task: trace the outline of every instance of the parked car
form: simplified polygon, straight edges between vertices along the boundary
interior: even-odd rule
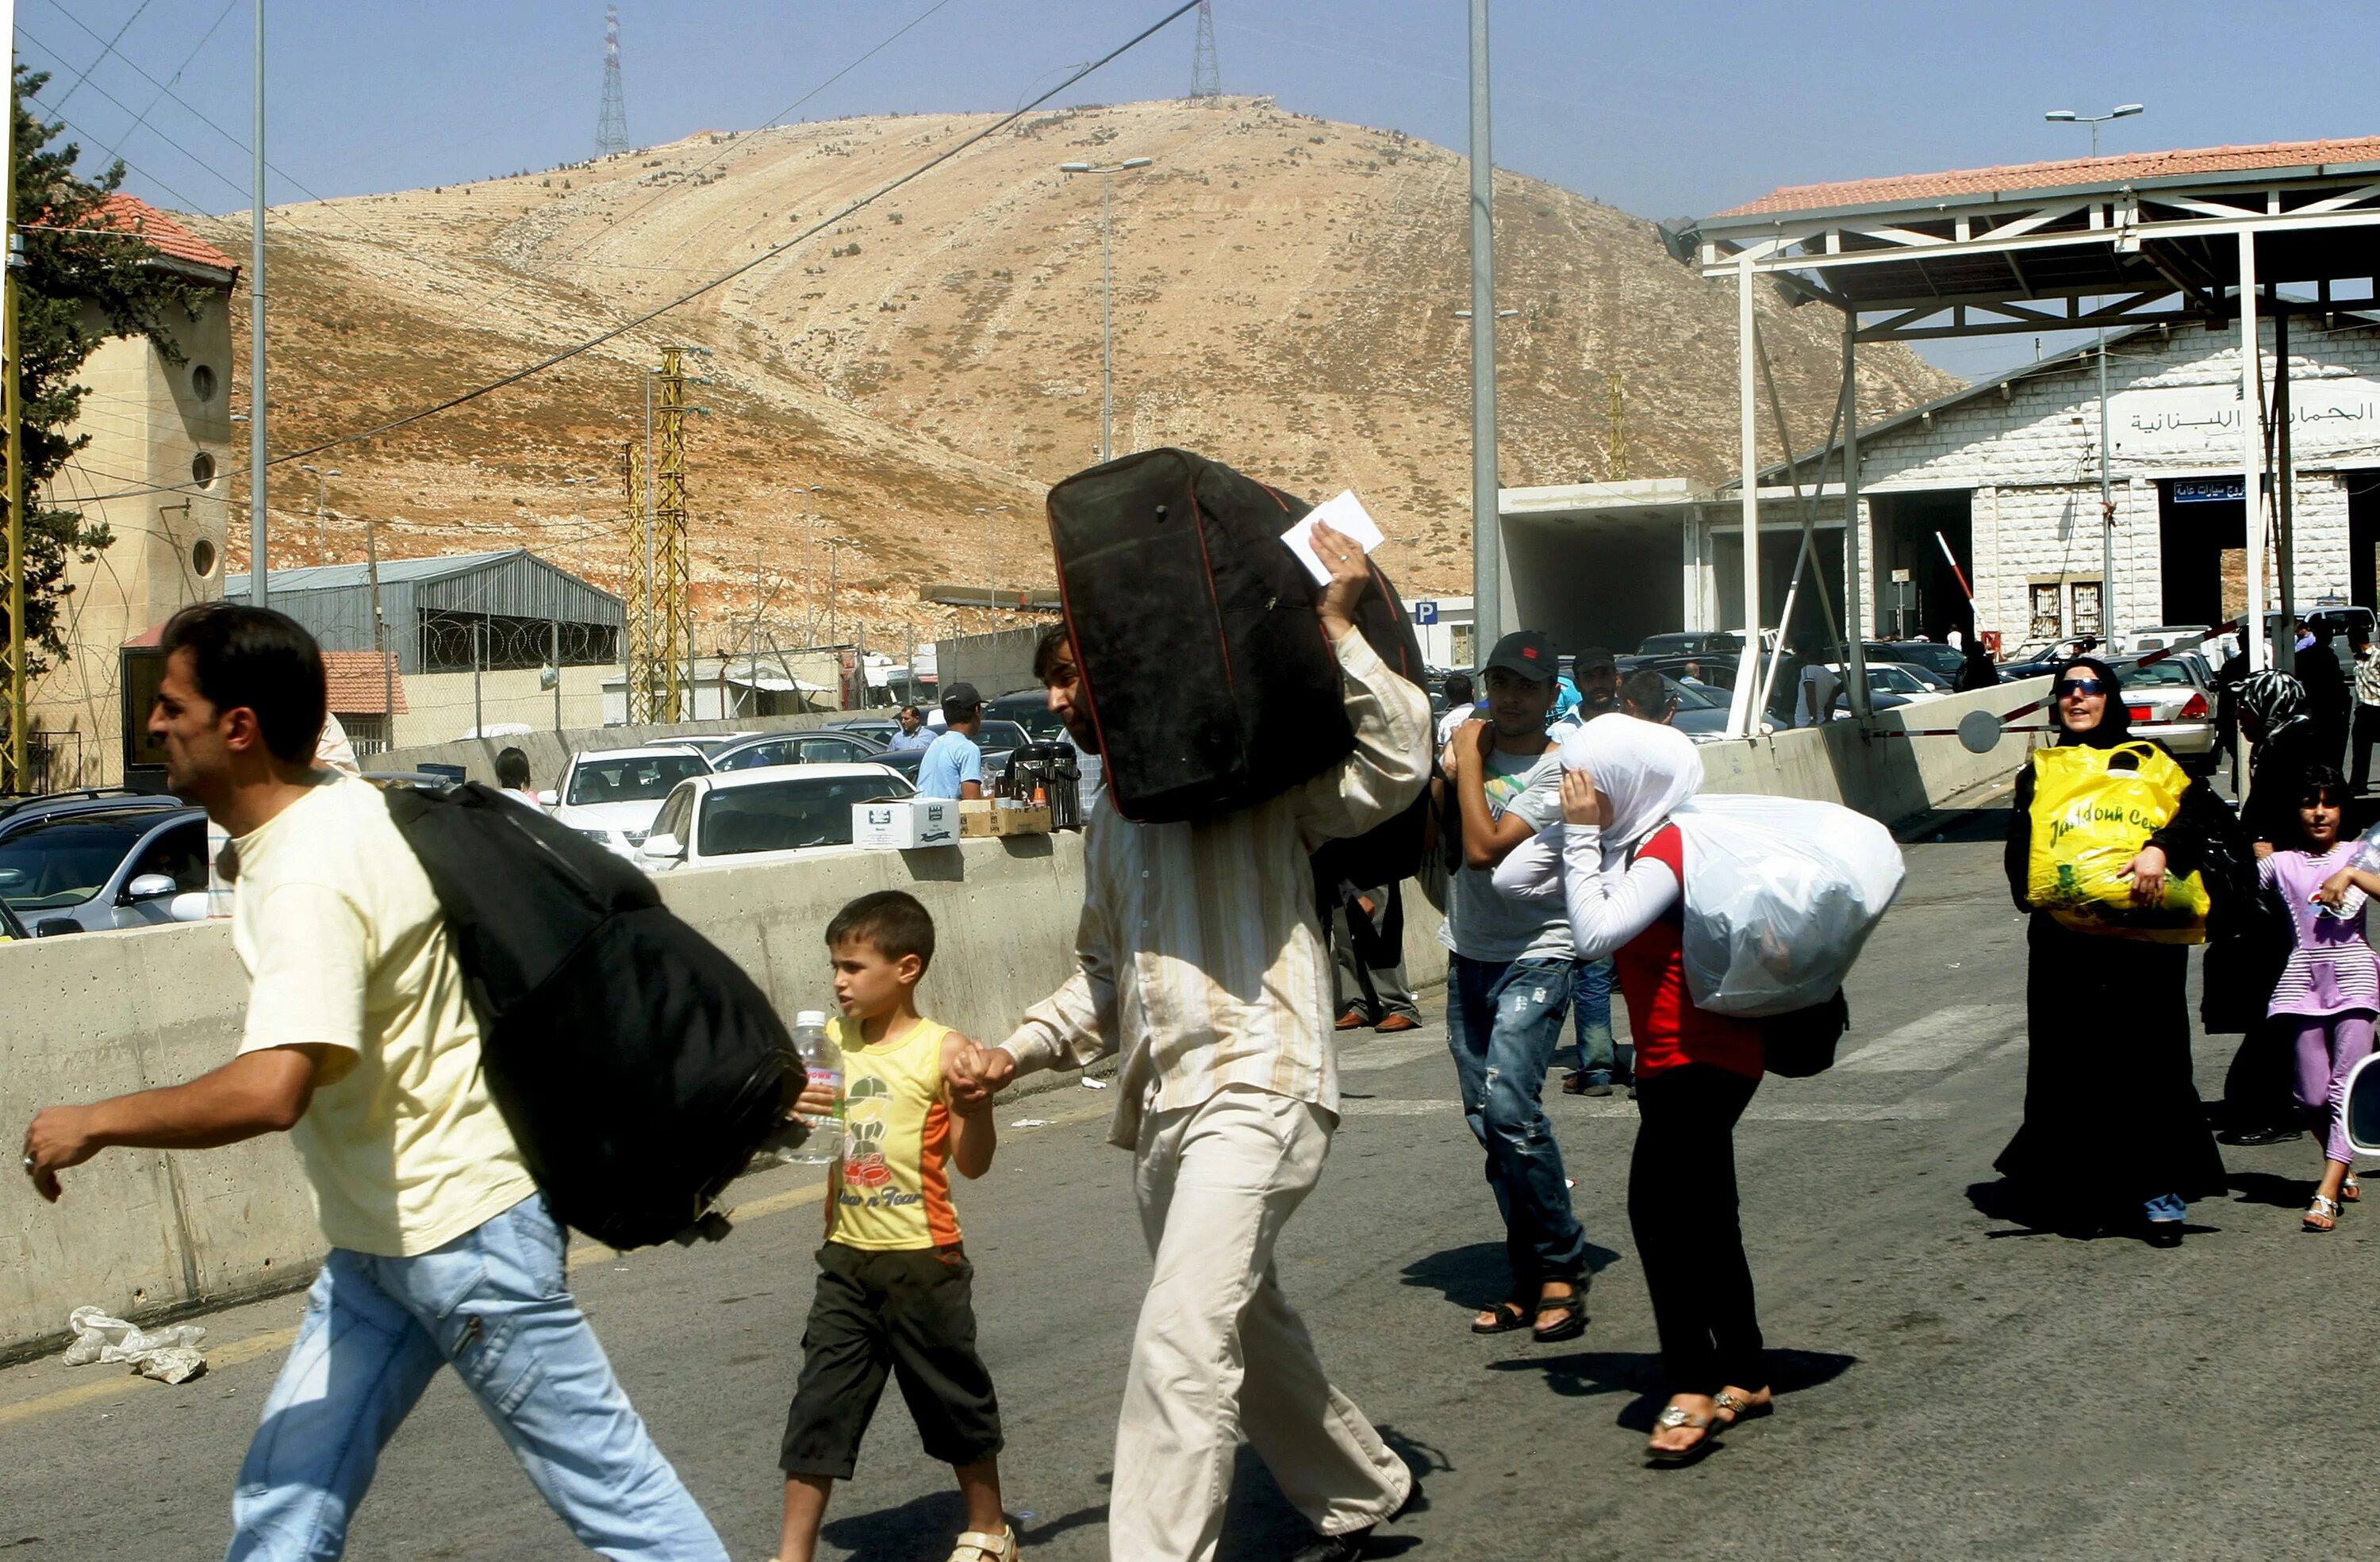
[[[1674,708],[1669,723],[1698,743],[1720,741],[1725,735],[1730,706],[1724,691],[1716,691],[1706,685],[1685,684],[1664,673],[1663,682]]]
[[[2204,624],[2159,624],[2138,629],[2122,637],[2124,654],[2133,657],[2147,651],[2162,649],[2184,639],[2209,635],[2212,626]]]
[[[1013,692],[988,701],[984,708],[987,726],[995,720],[1015,724],[1037,742],[1064,741],[1066,735],[1062,720],[1049,708],[1046,691],[1038,688]],[[1434,698],[1434,708],[1443,710],[1442,692]]]
[[[2160,742],[2190,773],[2204,776],[2216,768],[2219,756],[2213,692],[2202,671],[2204,664],[2193,656],[2177,655],[2144,663],[2135,660],[2115,663],[2133,735]]]
[[[28,939],[30,936],[24,926],[4,902],[0,902],[0,943]]]
[[[1698,687],[1723,708],[1730,707],[1738,660],[1733,654],[1711,653],[1682,657],[1636,658],[1629,672],[1648,665],[1686,687]],[[1770,698],[1767,722],[1780,728],[1795,725],[1799,664],[1790,657],[1781,667]]]
[[[1645,637],[1637,648],[1636,655],[1666,657],[1708,653],[1737,655],[1742,649],[1743,636],[1741,631],[1668,632]],[[1776,631],[1765,628],[1762,632],[1762,648],[1765,653],[1776,649]]]
[[[987,779],[1005,766],[1013,750],[1031,741],[1024,727],[1012,720],[996,720],[987,715],[974,738],[983,752],[983,765]],[[881,754],[877,762],[891,766],[914,781],[918,774],[925,748]]]
[[[624,856],[630,856],[645,836],[663,800],[680,781],[711,772],[710,760],[686,748],[655,745],[629,749],[587,751],[573,756],[557,790],[540,793],[539,801],[553,810],[554,818]]]
[[[914,795],[913,783],[880,764],[765,767],[690,778],[676,784],[662,805],[633,859],[650,873],[682,868],[780,860],[822,848],[851,845],[853,805]]]
[[[0,899],[35,936],[127,928],[202,918],[209,878],[205,813],[172,798],[122,793],[34,799],[12,806],[0,820]]]
[[[1898,663],[1871,661],[1865,665],[1870,710],[1895,709],[1944,697],[1943,694],[1928,686],[1911,667]],[[1852,713],[1844,665],[1838,663],[1823,664],[1837,676],[1838,686],[1829,707],[1829,720],[1843,720]]]
[[[712,771],[722,773],[745,769],[795,765],[844,765],[874,761],[885,752],[883,743],[856,731],[818,729],[756,735],[720,750],[710,757]]]
[[[722,749],[763,734],[752,730],[741,730],[722,733],[709,733],[656,739],[653,747],[682,747],[702,755],[707,758],[712,757]]]
[[[1930,686],[1945,693],[1953,692],[1965,662],[1962,650],[1942,643],[1916,641],[1863,644],[1864,654],[1871,661],[1884,661],[1907,666]]]
[[[824,723],[820,730],[853,733],[868,738],[880,745],[886,745],[900,730],[897,719],[878,712],[843,718]]]

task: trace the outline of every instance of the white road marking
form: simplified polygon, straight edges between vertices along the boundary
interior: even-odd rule
[[[1885,1105],[1755,1100],[1745,1115],[1747,1120],[1791,1122],[1866,1122],[1944,1119],[1951,1114],[1948,1103],[1912,1102]],[[1415,1118],[1458,1115],[1458,1105],[1452,1098],[1431,1099],[1343,1097],[1340,1109],[1342,1117],[1399,1117]],[[1634,1117],[1636,1106],[1621,1096],[1582,1101],[1565,1101],[1553,1110],[1559,1119]]]
[[[1837,1072],[1921,1072],[1946,1071],[2004,1043],[2023,1031],[2024,1014],[2022,1003],[2000,1002],[1947,1007],[1895,1028],[1837,1061]]]

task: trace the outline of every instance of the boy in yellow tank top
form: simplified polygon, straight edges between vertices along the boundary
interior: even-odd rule
[[[857,1451],[890,1374],[897,1377],[928,1454],[954,1467],[968,1519],[949,1562],[1016,1562],[1019,1548],[1002,1513],[996,1457],[1003,1444],[993,1385],[977,1350],[971,1278],[949,1192],[949,1168],[973,1180],[989,1170],[997,1141],[989,1102],[965,1111],[953,1107],[945,1084],[946,1059],[970,1042],[917,1013],[914,991],[931,962],[936,933],[929,912],[910,894],[884,890],[850,902],[825,929],[841,1016],[830,1025],[844,1056],[844,1156],[830,1177],[817,1290],[803,1340],[805,1359],[783,1442],[781,1466],[787,1475],[778,1562],[810,1562],[832,1482],[852,1477]],[[821,1089],[805,1093],[804,1109],[823,1104]]]

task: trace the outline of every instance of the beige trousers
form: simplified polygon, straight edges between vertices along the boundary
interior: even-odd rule
[[[1156,1268],[1138,1320],[1117,1435],[1110,1528],[1114,1562],[1204,1562],[1215,1555],[1239,1436],[1245,1434],[1290,1502],[1325,1534],[1383,1521],[1403,1501],[1413,1476],[1355,1405],[1328,1383],[1303,1323],[1282,1295],[1273,1270],[1274,1246],[1286,1221],[1314,1187],[1329,1148],[1333,1118],[1310,1105],[1251,1087],[1229,1087],[1199,1106],[1145,1118],[1137,1147],[1135,1194]]]

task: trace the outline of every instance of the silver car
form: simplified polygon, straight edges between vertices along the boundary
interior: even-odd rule
[[[2218,758],[2214,695],[2204,681],[2204,660],[2188,653],[2178,653],[2147,662],[2131,661],[2116,664],[2132,734],[2161,743],[2190,773],[2202,776],[2215,769]]]
[[[180,897],[205,891],[208,886],[206,822],[203,810],[170,803],[155,807],[122,807],[63,813],[30,822],[0,838],[0,897],[36,938],[62,933],[139,927],[188,919],[193,911]]]

